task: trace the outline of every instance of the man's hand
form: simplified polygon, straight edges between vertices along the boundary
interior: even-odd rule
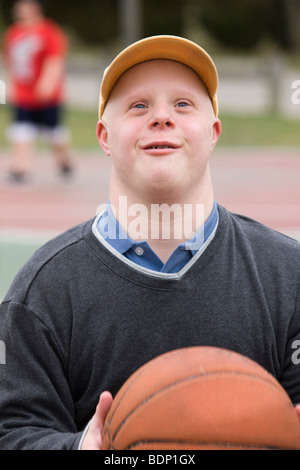
[[[95,413],[90,423],[89,428],[83,441],[81,446],[81,450],[101,450],[102,444],[103,432],[105,420],[109,410],[112,404],[113,399],[111,393],[106,391],[101,394]]]

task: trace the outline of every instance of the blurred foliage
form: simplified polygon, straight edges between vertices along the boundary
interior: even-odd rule
[[[288,50],[295,50],[300,48],[299,30],[300,14],[300,0],[140,0],[142,5],[141,31],[143,37],[158,34],[171,34],[180,35],[187,32],[189,26],[186,22],[186,10],[193,11],[193,24],[199,25],[199,29],[205,30],[223,46],[233,49],[250,50],[259,45],[262,40]],[[88,45],[102,45],[119,38],[122,28],[120,17],[120,0],[60,0],[55,2],[51,0],[43,0],[46,14],[65,27],[72,35]],[[0,20],[3,16],[3,22],[6,26],[11,22],[10,11],[15,0],[0,0]]]
[[[55,19],[60,23],[67,26],[75,31],[82,41],[88,44],[97,44],[112,40],[119,34],[118,14],[118,0],[103,0],[99,1],[91,0],[63,0],[59,0],[59,2],[54,2],[50,0],[45,0],[45,8],[47,15]]]
[[[81,40],[87,44],[101,44],[117,38],[121,30],[121,22],[119,16],[119,0],[101,0],[97,1],[93,0],[71,0],[60,0],[56,2],[49,0],[44,0],[43,3],[46,14],[62,25],[73,31]],[[182,34],[183,14],[184,2],[181,0],[142,0],[142,10],[143,14],[141,20],[143,36],[147,36],[159,34]],[[11,8],[14,0],[1,0],[1,7],[6,24],[11,23]]]
[[[288,46],[287,24],[283,5],[281,0],[201,0],[201,6],[199,14],[200,21],[215,38],[222,44],[231,48],[246,49],[251,49],[258,45],[260,41],[266,39],[284,48]]]
[[[74,31],[75,35],[79,37],[82,41],[88,44],[98,44],[116,37],[119,31],[118,22],[118,0],[102,0],[98,1],[92,0],[60,0],[58,1],[44,0],[43,4],[46,15],[55,20],[60,24],[67,28]],[[1,0],[1,6],[6,23],[11,22],[11,8],[14,2],[13,0]]]
[[[162,34],[182,35],[183,31],[183,21],[184,1],[180,0],[143,0],[143,36],[145,37]]]

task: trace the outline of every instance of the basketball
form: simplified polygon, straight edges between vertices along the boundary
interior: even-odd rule
[[[210,347],[190,347],[169,352],[155,358],[137,370],[124,384],[115,397],[105,423],[102,450],[191,450],[202,449],[213,450],[300,449],[300,424],[293,405],[285,391],[273,376],[255,362],[237,353],[223,349]]]

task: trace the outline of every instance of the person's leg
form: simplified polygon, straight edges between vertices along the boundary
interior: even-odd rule
[[[60,172],[63,176],[67,176],[71,174],[73,170],[73,164],[70,155],[70,132],[62,123],[62,108],[59,106],[55,106],[44,110],[43,115],[43,123],[45,134],[51,147],[52,147],[56,164]]]
[[[12,157],[12,163],[11,167],[10,172],[11,179],[18,181],[23,180],[26,175],[30,172],[32,166],[33,152],[33,146],[31,142],[16,142],[12,144],[12,151],[11,149]]]
[[[31,118],[32,118],[31,113],[20,108],[14,109],[14,118],[12,123],[7,130],[7,137],[9,141],[11,149],[11,162],[10,177],[16,181],[21,181],[30,171],[32,167],[33,153],[34,144],[38,133],[37,129]]]
[[[58,168],[62,175],[67,176],[71,174],[73,170],[73,164],[70,155],[70,135],[68,130],[60,126],[53,130],[52,142],[54,154]]]

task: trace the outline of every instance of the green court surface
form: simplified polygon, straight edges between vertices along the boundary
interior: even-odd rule
[[[15,240],[8,240],[0,238],[0,300],[3,299],[9,287],[15,276],[20,269],[31,256],[37,248],[38,248],[42,245],[43,241],[33,240],[26,240],[22,242]]]

